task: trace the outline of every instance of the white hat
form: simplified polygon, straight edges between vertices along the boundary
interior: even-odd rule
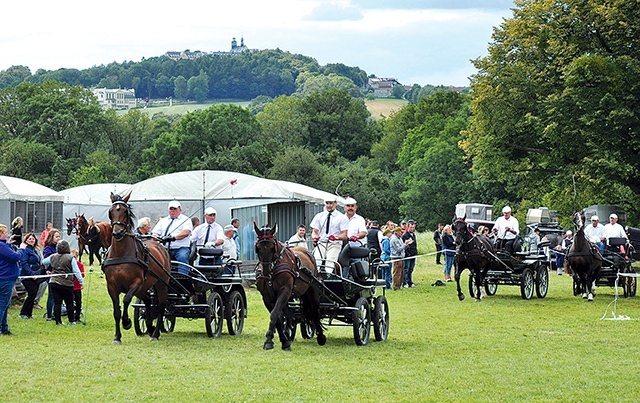
[[[181,206],[180,202],[176,200],[172,200],[171,202],[170,200],[168,207],[171,208],[181,208]]]
[[[591,221],[599,221],[599,217],[597,215],[593,215],[592,217],[591,215]]]
[[[207,215],[213,215],[217,214],[217,212],[214,208],[210,207],[208,207],[204,210],[204,214]]]
[[[357,203],[357,202],[354,198],[348,197],[347,197],[344,202],[345,205],[356,205]]]
[[[609,216],[610,220],[612,218],[618,219],[618,218],[617,214],[613,213]]]
[[[566,233],[566,235],[571,235],[574,233],[570,230],[567,230]]]
[[[506,206],[502,209],[502,213],[506,213],[511,212],[511,208],[510,206]]]
[[[330,196],[325,197],[325,202],[337,202],[337,196],[333,195],[328,195]]]
[[[230,225],[226,225],[223,229],[224,232],[231,231],[237,231],[237,230],[233,225],[229,224]]]

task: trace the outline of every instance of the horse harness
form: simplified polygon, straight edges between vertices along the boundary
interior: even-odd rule
[[[280,252],[277,254],[274,253],[272,260],[269,262],[259,261],[258,266],[256,269],[256,280],[261,279],[265,279],[270,287],[273,285],[272,281],[277,276],[281,274],[286,273],[292,276],[294,280],[294,288],[295,286],[295,281],[299,279],[307,283],[311,283],[301,278],[299,269],[301,266],[301,262],[299,256],[294,253],[289,246],[281,246]],[[273,235],[260,235],[258,238],[258,243],[263,242],[269,242],[273,241],[274,245],[280,245]],[[262,267],[265,264],[270,264],[272,268],[268,275],[264,275]],[[295,267],[294,267],[283,259],[285,255],[287,255]]]

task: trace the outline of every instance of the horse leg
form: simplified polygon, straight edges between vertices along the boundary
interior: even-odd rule
[[[121,344],[121,335],[122,337],[120,326],[121,315],[121,311],[119,303],[119,294],[112,290],[108,290],[112,301],[113,311],[113,315],[115,323],[115,335],[113,340],[113,344]]]
[[[150,338],[150,341],[156,341],[159,339],[161,331],[163,327],[164,314],[165,308],[165,303],[167,295],[167,288],[163,285],[157,284],[156,289],[157,300],[158,304],[157,308],[158,310],[157,325]]]
[[[278,322],[282,321],[283,311],[284,304],[288,301],[288,299],[291,294],[291,289],[286,290],[286,287],[282,287],[279,291],[274,307],[270,315],[270,321],[268,330],[265,336],[266,338],[263,348],[267,350],[273,349],[273,337],[275,333]]]
[[[481,290],[483,277],[483,269],[481,268],[477,268],[474,273],[475,277],[475,284],[476,290],[474,295],[476,303],[477,302],[481,302],[482,298]]]
[[[457,290],[457,294],[460,301],[462,301],[465,299],[465,295],[462,291],[460,284],[460,279],[462,271],[464,271],[464,268],[461,269],[459,265],[454,262],[454,278],[456,282]],[[470,274],[473,275],[473,273]]]
[[[129,330],[132,326],[132,322],[128,314],[128,308],[130,304],[134,294],[139,287],[135,286],[130,288],[123,299],[122,325],[125,330]]]

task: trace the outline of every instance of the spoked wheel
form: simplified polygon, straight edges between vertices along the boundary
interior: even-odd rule
[[[476,288],[475,285],[475,277],[473,272],[472,271],[469,275],[469,279],[468,283],[469,289],[469,293],[471,297],[475,297]]]
[[[533,270],[530,268],[525,268],[522,275],[521,282],[521,295],[523,299],[528,300],[532,298],[534,289],[534,282],[535,284]]]
[[[224,308],[222,298],[218,292],[212,291],[207,299],[207,303],[208,307],[205,313],[205,324],[207,335],[210,337],[220,337],[222,330],[224,314]]]
[[[367,344],[369,338],[371,326],[371,312],[370,305],[367,299],[361,296],[356,302],[355,307],[356,309],[352,313],[354,340],[357,345],[361,346]]]
[[[487,295],[492,296],[496,294],[498,288],[498,284],[494,282],[490,282],[486,281],[485,284],[485,290]]]
[[[637,286],[637,278],[635,277],[628,277],[628,282],[629,297],[633,297],[636,296]],[[635,273],[635,269],[631,269],[629,273]]]
[[[537,265],[537,271],[536,282],[535,284],[536,294],[538,298],[545,298],[547,294],[548,290],[549,282],[549,275],[547,270],[544,265]]]
[[[374,331],[375,341],[383,341],[387,339],[389,331],[389,314],[388,303],[385,296],[382,295],[374,299],[374,307],[372,312],[372,316]]]
[[[163,332],[169,333],[173,332],[175,328],[176,318],[175,316],[169,316],[165,315],[164,317],[163,315],[163,328],[160,330]]]
[[[314,337],[315,333],[315,329],[313,323],[305,319],[302,319],[302,320],[299,325],[300,325],[300,333],[304,340],[305,339],[310,339]]]
[[[146,307],[134,307],[134,315],[133,319],[136,335],[141,336],[148,334],[148,330],[146,322]],[[175,328],[175,324],[176,320],[175,316],[170,316],[164,315],[163,318],[162,328],[161,331],[167,333],[173,332]],[[152,309],[152,315],[154,316],[153,323],[154,326],[157,326],[157,312],[155,312],[155,309]],[[137,299],[136,304],[144,305],[143,300]]]
[[[230,335],[238,335],[242,333],[245,315],[244,316],[245,308],[245,302],[239,291],[232,291],[229,296],[225,311],[228,331]]]
[[[283,327],[285,332],[285,336],[287,340],[294,341],[295,339],[297,329],[297,325],[295,321],[285,315],[284,318],[284,323]]]

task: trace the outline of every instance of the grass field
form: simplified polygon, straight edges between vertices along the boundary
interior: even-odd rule
[[[326,346],[318,346],[314,340],[295,339],[292,352],[261,350],[269,317],[254,288],[247,289],[249,314],[241,336],[229,336],[225,331],[220,339],[207,338],[202,320],[177,319],[175,333],[163,334],[159,342],[149,342],[148,337],[137,337],[133,329],[124,333],[122,345],[112,345],[113,327],[110,304],[98,266],[85,284],[87,326],[56,326],[40,317],[30,320],[19,320],[17,306],[10,310],[9,324],[16,337],[0,337],[4,357],[0,377],[3,401],[204,401],[429,401],[448,402],[471,401],[559,401],[566,402],[637,401],[640,390],[638,327],[640,315],[640,297],[618,300],[617,313],[631,316],[631,321],[600,320],[615,296],[611,288],[601,286],[593,304],[572,296],[571,278],[551,274],[549,294],[546,299],[521,300],[519,287],[499,286],[497,294],[476,304],[470,297],[461,302],[457,300],[454,282],[440,288],[429,285],[442,277],[441,266],[435,266],[433,256],[419,257],[414,278],[418,287],[387,293],[391,318],[389,340],[356,347],[350,327],[329,327]],[[428,234],[419,235],[420,254],[434,250]],[[464,291],[467,295],[467,273],[463,274]]]
[[[400,109],[405,106],[408,102],[404,100],[394,99],[387,99],[379,98],[374,100],[366,100],[365,104],[367,108],[371,114],[375,119],[382,117],[389,117],[391,113]]]

